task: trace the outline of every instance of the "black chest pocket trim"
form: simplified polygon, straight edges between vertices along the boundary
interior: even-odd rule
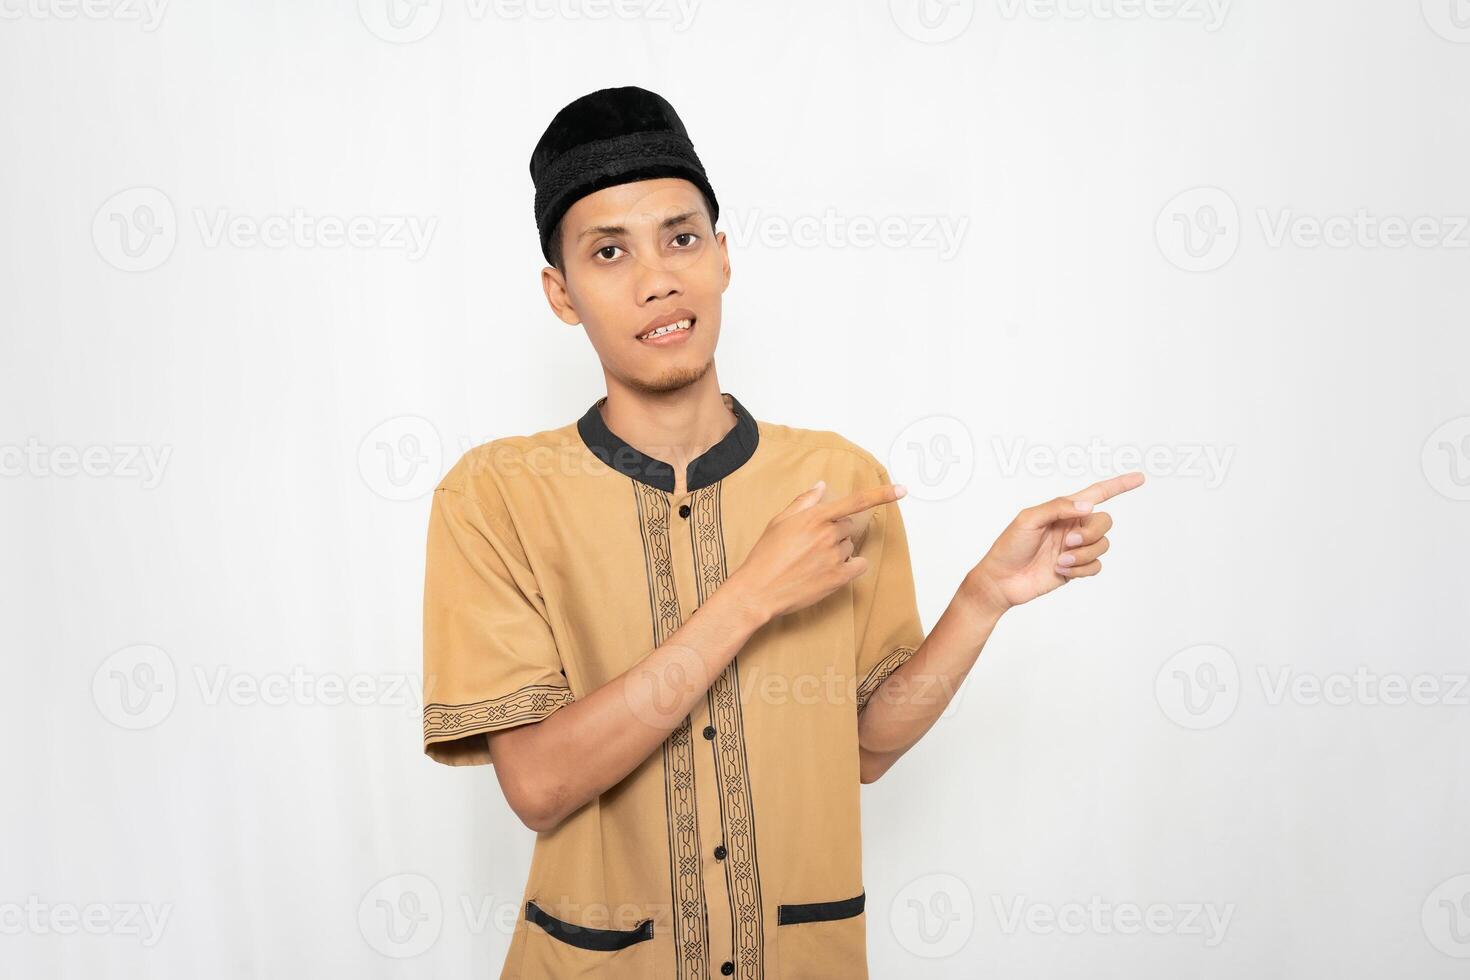
[[[550,915],[532,901],[527,901],[525,912],[525,918],[541,927],[549,935],[572,946],[590,950],[613,951],[653,938],[653,919],[646,919],[635,928],[627,930],[601,929],[570,923]]]
[[[865,902],[865,891],[854,897],[836,901],[778,905],[777,925],[844,919],[856,916],[864,912]]]

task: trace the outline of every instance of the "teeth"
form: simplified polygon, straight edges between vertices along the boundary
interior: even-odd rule
[[[692,324],[692,320],[688,319],[684,319],[672,324],[661,327],[642,335],[643,339],[648,339],[660,336],[673,331],[689,329]]]

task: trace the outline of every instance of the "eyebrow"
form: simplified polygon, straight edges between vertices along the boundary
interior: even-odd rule
[[[617,225],[602,225],[586,228],[578,237],[578,242],[587,236],[604,234],[617,235],[625,235],[629,232],[625,226]],[[664,219],[659,226],[659,230],[664,230],[684,222],[698,215],[698,209],[688,211]]]

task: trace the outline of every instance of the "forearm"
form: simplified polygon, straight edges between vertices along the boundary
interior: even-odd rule
[[[914,654],[872,693],[858,717],[858,733],[861,781],[868,784],[881,776],[931,728],[943,713],[981,653],[1003,611],[1004,606],[967,579]]]
[[[490,749],[504,792],[527,825],[541,832],[553,828],[572,813],[621,781],[670,736],[755,631],[767,621],[731,580],[714,592],[669,638],[621,675],[549,715],[541,722],[490,734]]]

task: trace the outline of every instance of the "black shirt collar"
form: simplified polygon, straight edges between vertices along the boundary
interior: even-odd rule
[[[601,415],[600,408],[607,399],[603,396],[593,403],[577,424],[578,431],[589,450],[611,468],[633,479],[666,492],[674,491],[675,479],[673,465],[642,453],[610,430]],[[759,435],[757,422],[731,393],[721,392],[737,419],[735,426],[718,442],[689,463],[686,473],[687,491],[692,492],[720,481],[745,463],[755,452]]]

